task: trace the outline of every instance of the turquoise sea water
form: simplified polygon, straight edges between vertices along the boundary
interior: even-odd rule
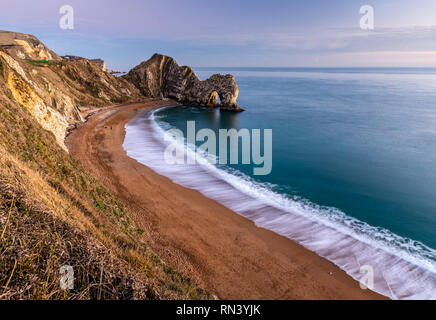
[[[371,69],[252,68],[196,69],[200,78],[204,79],[214,73],[232,73],[236,78],[240,91],[238,102],[247,111],[238,114],[223,112],[214,109],[185,107],[165,108],[142,118],[156,123],[160,129],[177,128],[185,132],[187,120],[195,120],[197,129],[210,128],[216,131],[221,128],[273,129],[273,170],[268,176],[254,176],[251,165],[228,165],[205,169],[203,176],[213,174],[248,196],[246,208],[232,203],[231,196],[217,195],[218,200],[253,220],[259,225],[288,236],[329,259],[358,279],[360,266],[366,261],[375,261],[377,290],[394,298],[435,298],[436,294],[436,133],[436,69]],[[140,139],[145,131],[133,131],[141,126],[137,123],[127,128],[126,149],[131,156],[152,167],[152,163],[131,139]],[[176,182],[199,189],[209,196],[207,187],[177,179],[177,173],[161,169],[161,173],[173,177]],[[258,200],[279,209],[281,213],[261,207],[247,208]],[[305,221],[290,221],[293,212],[297,216]],[[403,271],[403,283],[393,275]],[[358,262],[352,266],[350,255]],[[192,174],[192,179],[203,179]],[[212,173],[217,168],[221,173]],[[300,230],[294,230],[298,224]]]

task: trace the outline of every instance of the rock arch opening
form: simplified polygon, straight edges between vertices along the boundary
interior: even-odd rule
[[[209,98],[207,104],[209,106],[220,106],[222,102],[222,98],[221,94],[216,91],[213,91],[209,94]]]
[[[207,104],[208,106],[212,106],[216,105],[219,98],[218,95],[217,91],[213,91],[209,94],[209,98]]]

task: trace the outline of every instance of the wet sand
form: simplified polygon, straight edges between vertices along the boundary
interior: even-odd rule
[[[263,228],[259,228],[251,221],[239,215],[196,191],[180,186],[127,156],[122,146],[125,134],[125,124],[143,110],[176,104],[170,101],[149,100],[144,103],[131,104],[105,109],[91,117],[68,136],[66,143],[72,155],[87,169],[118,196],[128,208],[131,217],[146,233],[149,243],[159,256],[171,266],[220,299],[384,299],[386,298],[368,290],[362,290],[357,282],[332,263],[288,239]]]

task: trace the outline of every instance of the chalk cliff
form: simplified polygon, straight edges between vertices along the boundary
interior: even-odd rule
[[[65,149],[64,141],[68,127],[81,122],[80,106],[91,106],[99,107],[128,101],[141,100],[144,96],[156,98],[170,98],[184,104],[202,106],[212,106],[233,111],[243,111],[239,107],[237,101],[239,91],[233,75],[216,74],[202,82],[190,67],[178,65],[173,58],[158,54],[134,68],[125,77],[116,77],[107,72],[104,61],[99,59],[93,60],[72,56],[61,57],[47,47],[34,36],[12,32],[0,31],[0,83],[4,87],[0,95],[0,100],[18,104],[27,110],[43,128],[53,133],[59,145]]]
[[[109,73],[104,71],[99,65],[86,59],[81,59],[74,61],[65,61],[34,37],[30,35],[0,31],[0,82],[4,87],[4,93],[0,92],[0,102],[6,102],[17,103],[26,109],[37,121],[43,128],[53,133],[59,145],[65,149],[64,140],[68,126],[72,123],[82,121],[79,110],[81,105],[94,106],[101,106],[124,102],[130,99],[141,98],[139,90],[125,79],[113,76]],[[11,41],[20,40],[20,45],[12,45]]]
[[[186,66],[179,66],[173,58],[155,53],[151,58],[132,69],[132,70],[123,77],[133,83],[145,96],[159,98],[169,98],[185,104],[203,106],[218,106],[222,109],[233,111],[242,111],[237,102],[239,90],[234,78],[231,74],[226,75],[216,74],[206,80],[201,81],[190,67]],[[218,96],[220,100],[218,104]]]

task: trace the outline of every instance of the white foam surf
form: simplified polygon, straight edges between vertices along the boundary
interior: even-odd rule
[[[374,271],[374,290],[393,299],[436,299],[436,251],[419,242],[399,236],[385,229],[374,227],[347,215],[336,208],[322,207],[303,199],[293,199],[274,192],[267,185],[257,183],[247,176],[235,170],[218,168],[202,155],[196,154],[193,146],[179,145],[186,153],[188,157],[196,157],[197,161],[196,165],[167,165],[164,160],[164,151],[169,142],[165,142],[165,130],[157,124],[154,118],[154,112],[148,112],[126,125],[126,136],[123,146],[129,156],[159,173],[186,187],[200,191],[204,195],[217,201],[239,214],[252,220],[260,227],[266,228],[291,239],[334,263],[359,282],[366,273],[361,273],[361,266],[371,266]]]

